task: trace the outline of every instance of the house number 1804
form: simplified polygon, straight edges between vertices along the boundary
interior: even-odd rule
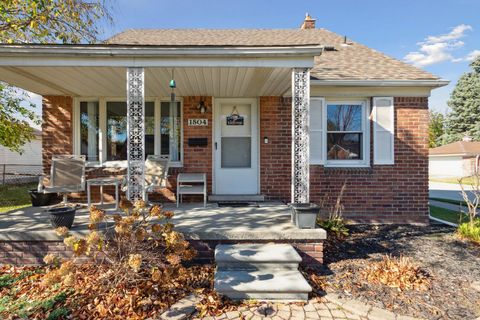
[[[208,124],[208,119],[188,119],[188,125],[191,126],[207,126]]]

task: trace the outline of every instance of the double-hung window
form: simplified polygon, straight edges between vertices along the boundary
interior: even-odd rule
[[[96,99],[85,100],[79,99],[75,106],[75,142],[74,147],[75,153],[85,155],[89,164],[122,165],[127,159],[127,105],[125,101],[117,100],[106,100]],[[169,155],[173,165],[181,165],[182,157],[182,128],[181,113],[182,107],[181,102],[157,101],[145,101],[145,155]]]
[[[362,167],[369,166],[369,149],[368,145],[369,137],[369,128],[368,107],[366,101],[331,101],[320,98],[312,98],[311,104],[310,123],[310,152],[312,164],[324,164],[325,166],[342,167]]]

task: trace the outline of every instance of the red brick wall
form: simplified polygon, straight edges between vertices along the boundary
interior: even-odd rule
[[[73,154],[72,141],[72,107],[73,99],[68,96],[44,96],[42,102],[42,155],[45,173],[49,173],[52,155],[65,154]]]
[[[261,192],[268,199],[279,199],[286,200],[290,198],[291,182],[291,99],[279,97],[260,97],[260,176]],[[263,140],[266,136],[270,142],[266,145]]]
[[[213,124],[213,120],[212,97],[204,97],[197,96],[193,97],[184,97],[183,119],[184,137],[184,163],[182,172],[198,172],[207,173],[208,192],[211,193],[212,189],[212,148],[213,144],[212,140]],[[188,146],[188,138],[208,138],[208,145],[204,147],[192,147]],[[208,119],[208,126],[188,126],[188,118],[196,119],[197,118],[204,118]],[[207,107],[206,113],[201,114],[197,108],[197,106],[202,99]]]
[[[355,222],[384,223],[428,223],[428,98],[395,98],[395,165],[373,165],[373,134],[371,134],[371,168],[326,168],[320,165],[312,165],[310,169],[311,201],[318,203],[325,202],[329,208],[333,206],[344,183],[346,187],[342,202],[344,206],[344,215]],[[261,145],[261,172],[262,192],[270,197],[286,201],[290,201],[291,125],[290,113],[291,109],[290,100],[277,97],[262,97],[260,101],[261,107],[261,137],[268,136],[271,143]]]
[[[395,98],[395,165],[389,166],[373,165],[373,154],[371,168],[327,168],[317,165],[312,165],[310,171],[312,202],[323,202],[332,205],[336,199],[343,184],[346,183],[346,190],[343,199],[344,215],[355,222],[428,223],[428,98]],[[279,97],[260,97],[260,174],[261,192],[268,199],[290,200],[291,151],[291,99]],[[209,194],[212,190],[212,134],[213,126],[211,97],[185,97],[183,114],[184,136],[184,166],[180,168],[172,168],[170,172],[169,189],[165,189],[159,200],[175,201],[176,175],[180,172],[207,172]],[[52,154],[72,153],[72,129],[71,125],[72,99],[68,97],[43,97],[43,159],[47,171]],[[118,175],[124,174],[124,170],[104,169],[88,169],[87,177]],[[205,136],[208,140],[208,147],[188,147],[188,138]],[[187,126],[188,118],[207,118],[210,125],[203,127]],[[202,99],[208,107],[207,113],[201,116],[196,107]],[[110,200],[114,190],[106,188]],[[371,155],[373,148],[373,134],[371,134]],[[263,142],[264,136],[269,139],[268,145]],[[201,200],[195,197],[186,200]],[[91,193],[98,198],[97,191]],[[86,195],[82,194],[79,197],[84,199]]]
[[[72,251],[66,247],[62,241],[2,241],[0,244],[0,265],[44,265],[43,260],[44,256],[50,253],[54,254],[62,258],[72,258]],[[302,257],[302,263],[306,265],[317,265],[323,263],[323,242],[305,241],[286,241],[279,241],[276,243],[289,243],[293,245]],[[218,244],[248,243],[248,241],[212,241],[188,240],[198,253],[192,262],[195,263],[213,263],[215,246]],[[83,257],[77,262],[86,262],[89,258]]]

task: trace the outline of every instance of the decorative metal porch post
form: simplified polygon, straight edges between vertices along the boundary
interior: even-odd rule
[[[127,197],[131,200],[144,199],[144,186],[145,182],[144,177],[145,149],[145,128],[144,105],[144,68],[139,68],[129,67],[127,70],[127,155],[128,165],[127,180],[128,186]]]
[[[291,203],[309,203],[309,115],[310,93],[310,72],[308,68],[294,68],[292,71],[292,180]]]

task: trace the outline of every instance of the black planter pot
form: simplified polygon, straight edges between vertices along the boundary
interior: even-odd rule
[[[304,203],[300,204],[290,204],[292,215],[292,220],[298,228],[303,229],[314,229],[316,225],[316,220],[318,213],[319,215],[320,208],[318,205],[311,203]]]
[[[33,190],[29,190],[32,206],[37,207],[50,205],[56,196],[56,194],[52,193],[44,193],[40,192],[40,193],[35,189],[31,189]]]
[[[70,207],[64,206],[66,207],[62,207],[52,208],[44,211],[50,214],[50,219],[51,223],[54,228],[65,226],[69,229],[72,227],[74,220],[76,211],[76,207]]]

